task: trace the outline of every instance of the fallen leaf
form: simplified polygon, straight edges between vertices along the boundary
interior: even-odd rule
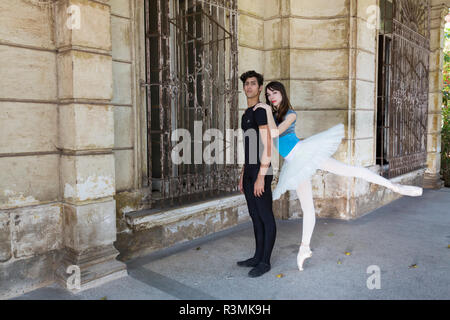
[[[338,259],[337,264],[341,264],[343,263],[339,260]]]
[[[349,252],[345,252],[345,255],[350,256],[352,254]]]
[[[200,250],[201,248],[202,247],[197,247],[196,250]]]
[[[450,243],[447,248],[449,248],[450,250]]]
[[[408,267],[410,268],[417,268],[417,266],[418,265],[414,264],[410,266]]]
[[[331,232],[327,235],[331,237],[332,236],[334,236],[334,233]]]
[[[284,274],[279,274],[278,273],[277,278],[281,278],[284,277]]]
[[[100,298],[100,300],[107,300],[107,296],[103,296],[105,297]]]

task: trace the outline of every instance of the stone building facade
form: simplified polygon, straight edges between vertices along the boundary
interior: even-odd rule
[[[165,145],[151,135],[154,124],[148,116],[152,109],[151,90],[152,64],[187,65],[197,62],[166,52],[175,52],[178,41],[170,42],[172,29],[189,46],[189,30],[179,26],[173,14],[195,5],[194,15],[199,22],[207,21],[216,34],[210,41],[230,41],[210,59],[227,84],[222,86],[232,98],[224,101],[220,108],[230,106],[238,116],[225,112],[224,125],[238,121],[247,104],[236,75],[251,69],[264,73],[265,81],[280,80],[286,85],[292,104],[298,115],[297,136],[304,138],[340,123],[345,123],[346,137],[334,157],[349,164],[365,166],[382,173],[386,166],[378,151],[380,108],[380,55],[381,15],[386,16],[386,10],[376,10],[401,3],[410,16],[423,24],[426,32],[421,41],[428,41],[427,62],[414,74],[429,84],[419,97],[427,99],[423,130],[426,142],[421,143],[423,165],[394,176],[392,180],[439,189],[442,69],[443,29],[450,1],[378,0],[260,0],[256,1],[128,0],[0,0],[0,298],[7,298],[55,282],[65,287],[70,274],[66,272],[69,265],[77,265],[81,271],[81,290],[126,275],[126,260],[155,250],[222,230],[249,220],[244,196],[228,186],[216,189],[215,197],[199,197],[197,201],[182,200],[171,206],[163,204],[176,198],[172,193],[157,203],[157,192],[165,194],[164,179],[156,177],[155,151],[163,158]],[[315,204],[318,216],[353,220],[397,198],[397,194],[359,180],[343,178],[319,171],[313,181]],[[280,220],[302,217],[294,192],[275,202],[275,213]],[[229,184],[236,178],[234,168],[223,170]],[[173,80],[169,91],[177,95],[182,85]],[[155,111],[159,113],[165,100],[162,94]],[[174,20],[163,22],[165,9]],[[158,149],[152,149],[150,141],[161,143]],[[214,121],[221,117],[220,112],[209,116]],[[157,49],[152,48],[152,36],[156,39]],[[405,92],[405,99],[416,91]],[[165,104],[173,107],[170,97]]]

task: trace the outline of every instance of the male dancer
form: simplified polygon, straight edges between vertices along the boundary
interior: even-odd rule
[[[268,126],[267,117],[264,109],[259,108],[253,111],[253,107],[259,103],[259,97],[263,87],[263,76],[255,71],[249,71],[242,74],[240,78],[243,83],[243,87],[247,100],[247,108],[242,117],[241,127],[244,132],[245,162],[243,169],[241,173],[239,187],[241,192],[245,194],[248,210],[253,223],[256,246],[255,253],[252,258],[242,261],[237,262],[238,265],[244,267],[253,267],[249,272],[249,277],[259,277],[270,270],[270,257],[274,245],[276,234],[276,226],[272,208],[272,197],[271,184],[273,176],[270,170],[271,151],[272,143]],[[263,150],[259,147],[262,141]]]

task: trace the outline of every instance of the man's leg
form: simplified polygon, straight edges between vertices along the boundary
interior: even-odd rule
[[[273,205],[271,186],[272,176],[265,176],[265,191],[261,197],[256,197],[256,205],[259,216],[262,221],[264,228],[264,246],[263,255],[261,261],[270,264],[271,255],[275,241],[276,235],[276,225],[274,216],[272,203]]]
[[[244,193],[246,200],[249,214],[252,220],[254,232],[255,240],[255,253],[253,257],[247,260],[237,262],[239,266],[253,267],[257,265],[261,260],[263,256],[264,244],[264,229],[263,222],[258,213],[257,209],[256,200],[254,194],[254,183],[253,179],[249,176],[244,175],[243,185]]]
[[[249,276],[253,277],[257,277],[262,275],[270,270],[270,260],[275,241],[276,235],[276,224],[273,213],[272,206],[272,197],[271,186],[272,176],[265,176],[265,188],[264,192],[261,197],[255,197],[255,201],[258,215],[262,222],[264,229],[264,244],[262,257],[260,263],[254,268],[249,272]]]

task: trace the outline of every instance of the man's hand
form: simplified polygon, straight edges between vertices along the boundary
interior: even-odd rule
[[[243,174],[241,174],[240,177],[239,185],[239,189],[241,193],[244,193],[243,186]]]
[[[260,197],[264,192],[264,176],[259,174],[254,185],[254,194],[256,197]]]

